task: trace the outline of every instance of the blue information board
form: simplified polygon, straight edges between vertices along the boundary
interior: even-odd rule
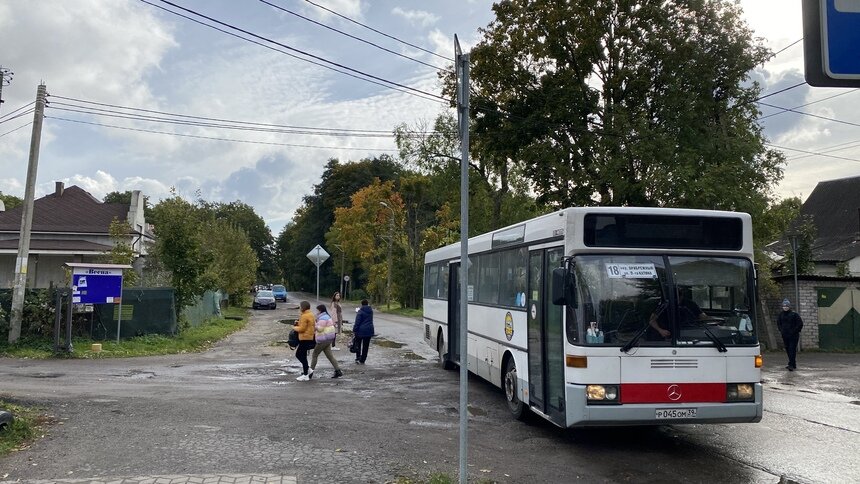
[[[76,304],[95,304],[120,303],[122,292],[122,269],[115,269],[74,268],[72,279],[72,302]]]
[[[821,36],[824,72],[829,76],[838,79],[860,79],[860,0],[821,0]]]

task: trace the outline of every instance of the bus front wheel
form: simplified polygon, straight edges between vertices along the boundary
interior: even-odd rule
[[[505,368],[504,381],[504,387],[507,404],[510,411],[514,418],[520,420],[524,420],[527,415],[527,409],[525,404],[520,400],[518,388],[519,382],[518,380],[516,366],[512,357],[507,360]]]

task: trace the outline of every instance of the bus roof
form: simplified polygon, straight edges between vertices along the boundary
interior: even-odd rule
[[[469,239],[469,253],[477,253],[487,251],[495,247],[506,245],[517,245],[564,239],[565,235],[575,233],[577,228],[581,231],[586,214],[658,215],[663,216],[712,217],[722,218],[733,217],[741,219],[743,228],[743,247],[737,253],[752,256],[751,217],[748,213],[713,210],[649,207],[570,207],[498,229]],[[460,242],[429,251],[425,255],[425,263],[445,260],[460,259]],[[581,235],[574,246],[583,247]],[[635,246],[626,249],[637,249]],[[603,247],[600,251],[607,251]]]

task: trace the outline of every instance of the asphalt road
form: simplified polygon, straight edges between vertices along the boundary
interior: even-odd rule
[[[278,482],[389,482],[400,476],[423,479],[435,471],[455,476],[458,468],[458,373],[440,370],[431,362],[436,353],[424,344],[419,321],[376,313],[376,338],[365,366],[355,365],[346,349],[336,353],[344,369],[344,379],[330,379],[330,365],[323,357],[311,382],[296,382],[300,367],[291,350],[276,342],[286,338],[287,327],[277,320],[294,318],[297,311],[282,304],[274,311],[254,311],[250,325],[204,353],[129,359],[73,360],[0,360],[0,397],[44,408],[58,420],[29,448],[0,459],[0,482],[110,480],[137,477],[127,482],[144,482],[146,476],[187,476],[178,482],[196,482],[200,476],[225,475],[220,483],[261,475]],[[860,355],[802,354],[798,358],[800,370],[786,373],[782,354],[766,354],[764,418],[760,424],[704,425],[576,430],[560,430],[543,421],[517,422],[508,416],[501,391],[477,378],[470,379],[470,481],[485,482],[860,482]]]

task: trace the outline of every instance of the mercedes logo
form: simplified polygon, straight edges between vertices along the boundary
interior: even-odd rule
[[[670,400],[675,401],[679,400],[681,397],[681,390],[679,386],[674,384],[667,387],[667,395]]]

